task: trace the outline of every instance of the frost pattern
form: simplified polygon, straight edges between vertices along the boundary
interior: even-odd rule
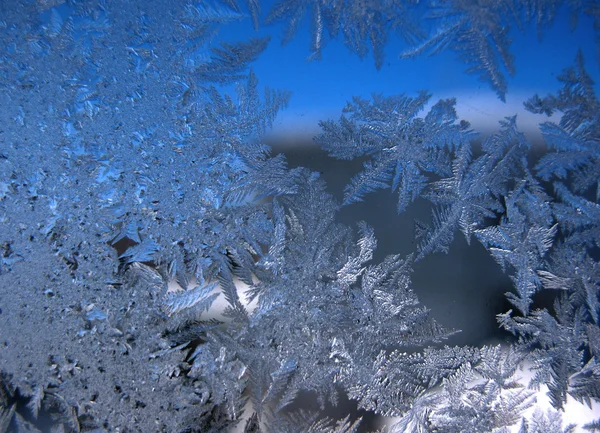
[[[527,23],[535,20],[540,38],[544,29],[552,24],[558,12],[563,10],[565,4],[570,6],[571,27],[576,27],[580,15],[589,15],[595,17],[597,28],[598,13],[597,6],[594,1],[585,2],[566,0],[531,1],[497,0],[476,1],[466,0],[439,1],[431,0],[426,18],[433,21],[433,31],[425,40],[402,53],[403,57],[408,58],[420,55],[427,52],[432,55],[448,50],[454,51],[467,67],[466,72],[477,75],[481,81],[488,83],[502,101],[506,101],[507,81],[505,74],[514,75],[516,71],[514,64],[514,56],[510,51],[511,37],[511,25],[523,29]]]
[[[267,48],[269,37],[213,44],[220,26],[246,18],[235,0],[221,4],[173,2],[168,13],[150,3],[142,10],[113,10],[107,2],[47,1],[1,4],[0,40],[7,50],[0,56],[2,148],[0,154],[0,275],[3,287],[18,288],[1,301],[20,313],[40,297],[49,302],[47,322],[65,332],[41,361],[33,357],[14,368],[17,374],[0,373],[0,430],[35,431],[38,420],[50,415],[61,431],[118,430],[142,423],[145,430],[225,431],[239,424],[246,407],[252,408],[244,432],[358,432],[361,419],[330,419],[292,408],[302,393],[310,393],[322,409],[338,403],[342,392],[362,409],[399,420],[391,431],[503,432],[519,424],[522,432],[573,431],[555,410],[522,418],[532,401],[531,392],[515,381],[515,372],[526,361],[533,365],[532,388],[547,384],[553,408],[560,411],[569,395],[588,406],[600,401],[600,272],[597,257],[600,246],[599,103],[581,54],[559,79],[564,85],[557,95],[531,97],[525,107],[536,114],[563,113],[560,121],[539,126],[548,150],[535,164],[515,116],[500,120],[499,130],[476,147],[468,121],[457,119],[454,99],[440,100],[422,115],[430,94],[354,98],[338,121],[324,120],[317,141],[333,158],[366,158],[364,169],[348,185],[343,205],[335,202],[317,173],[287,167],[284,156],[274,155],[261,140],[290,98],[289,92],[268,89],[262,92],[249,64]],[[431,254],[450,251],[456,231],[482,243],[515,284],[507,297],[516,309],[498,315],[498,323],[519,341],[511,347],[450,347],[439,344],[457,331],[442,328],[419,301],[411,286],[412,264]],[[507,90],[501,68],[513,73],[506,22],[536,19],[540,30],[551,23],[560,1],[514,3],[456,1],[428,4],[438,32],[406,55],[451,48],[503,98]],[[312,18],[313,57],[320,57],[325,39],[341,33],[350,50],[364,57],[370,47],[379,68],[389,31],[400,31],[410,43],[418,43],[419,32],[410,19],[412,1],[287,1],[275,5],[266,21],[287,20],[286,42],[307,12]],[[416,221],[418,244],[413,254],[374,261],[377,239],[367,222],[350,228],[335,221],[339,207],[368,199],[368,194],[384,187],[398,194],[398,213],[425,197],[434,207],[432,225]],[[259,27],[261,8],[256,0],[245,2],[255,27]],[[536,293],[550,294],[555,300],[552,310],[536,305]],[[99,391],[81,400],[81,390],[88,382]],[[597,16],[596,4],[585,1],[584,13]],[[209,317],[219,299],[225,303],[218,317]],[[78,358],[61,340],[77,341]],[[96,378],[107,370],[120,384]],[[243,294],[236,288],[240,280],[250,288]],[[169,38],[158,37],[169,27]],[[81,365],[97,359],[101,365]]]
[[[349,204],[362,201],[366,194],[381,188],[391,188],[393,192],[398,191],[398,212],[401,212],[422,193],[427,183],[427,173],[449,174],[449,152],[455,149],[472,136],[468,122],[459,122],[454,108],[455,100],[442,100],[435,104],[423,119],[417,115],[431,97],[425,91],[414,98],[403,95],[388,97],[373,95],[373,102],[356,97],[344,110],[344,114],[338,122],[322,121],[320,125],[324,132],[316,138],[316,142],[333,157],[340,159],[352,159],[366,155],[371,158],[364,165],[364,170],[353,179],[350,185],[346,186],[344,204]]]
[[[420,39],[422,31],[415,24],[414,13],[411,7],[418,2],[411,0],[388,0],[384,1],[366,0],[337,0],[333,1],[315,0],[302,1],[294,0],[283,0],[274,5],[266,19],[267,23],[282,21],[287,22],[282,41],[285,45],[290,41],[300,26],[305,15],[309,15],[311,38],[311,55],[309,59],[320,59],[322,55],[322,50],[328,38],[334,39],[341,33],[345,44],[350,51],[364,59],[371,48],[377,69],[381,68],[384,62],[384,50],[389,34],[393,31],[412,43]]]
[[[517,128],[515,116],[500,123],[500,131],[483,141],[480,155],[473,160],[472,135],[464,134],[453,146],[443,147],[445,165],[432,173],[442,179],[422,177],[420,183],[413,183],[411,201],[422,195],[435,204],[432,227],[417,220],[418,260],[434,252],[448,252],[456,231],[460,229],[469,241],[473,236],[484,245],[513,281],[516,293],[507,293],[508,300],[520,311],[515,314],[512,310],[498,316],[499,324],[519,338],[517,351],[532,363],[535,374],[530,386],[548,385],[551,402],[556,409],[563,408],[567,394],[588,405],[597,398],[597,367],[600,278],[596,256],[598,245],[598,207],[596,166],[598,135],[593,132],[598,127],[597,102],[591,81],[583,68],[583,59],[579,53],[575,66],[567,69],[560,79],[564,84],[558,95],[531,98],[526,104],[529,110],[550,115],[558,108],[564,113],[559,125],[546,123],[539,126],[550,151],[542,156],[532,173],[529,152],[531,145]],[[316,139],[333,157],[350,159],[367,155],[373,158],[347,188],[346,203],[352,203],[353,192],[358,191],[361,199],[375,188],[388,188],[396,166],[390,161],[386,169],[374,170],[378,163],[393,154],[397,147],[388,146],[388,125],[401,125],[400,131],[411,131],[402,120],[414,117],[413,99],[404,98],[402,103],[389,104],[392,99],[374,98],[374,104],[363,103],[359,112],[369,115],[340,118],[339,122],[321,122],[324,132]],[[470,397],[478,388],[469,384],[478,376],[471,371],[472,360],[456,365],[458,373],[445,379],[442,393],[414,394],[415,401],[396,427],[400,431],[465,431],[465,425],[474,426],[472,431],[498,431],[517,422],[522,411],[529,405],[527,392],[505,397],[487,385],[477,401],[489,401],[494,415],[481,416],[488,408],[461,407],[455,394],[465,392]],[[522,421],[522,432],[545,428],[562,431],[560,417],[536,412],[531,419]],[[535,294],[541,291],[557,292],[553,311],[532,308]],[[413,145],[411,150],[426,167],[431,157]],[[414,163],[407,150],[397,165]],[[361,391],[366,395],[377,385],[372,384]],[[502,412],[501,407],[519,408],[514,412]],[[397,146],[403,139],[396,138],[390,141]],[[359,111],[350,104],[347,112]],[[447,126],[443,121],[431,128]],[[469,419],[471,409],[477,420]],[[420,145],[422,141],[413,138],[413,143]],[[564,431],[573,431],[573,426],[567,426]],[[411,387],[403,384],[405,394]],[[510,405],[504,406],[511,398],[515,398]],[[395,377],[386,371],[385,377]]]

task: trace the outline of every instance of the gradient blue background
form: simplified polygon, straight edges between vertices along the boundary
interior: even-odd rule
[[[341,39],[328,40],[321,61],[308,61],[310,37],[308,15],[292,41],[284,46],[280,45],[284,25],[263,25],[255,32],[249,17],[243,21],[225,25],[216,40],[230,42],[271,35],[272,39],[267,49],[251,66],[258,76],[259,85],[291,90],[293,94],[289,108],[279,115],[274,130],[275,135],[292,133],[311,136],[318,131],[318,119],[338,118],[346,102],[356,95],[368,97],[373,93],[393,94],[404,93],[410,95],[424,88],[433,94],[432,103],[441,98],[457,97],[457,112],[482,133],[496,130],[497,122],[505,116],[518,114],[519,128],[536,139],[537,124],[545,120],[544,116],[534,115],[523,111],[523,101],[536,93],[545,94],[561,88],[557,78],[565,67],[573,65],[578,49],[583,51],[587,70],[596,83],[600,80],[597,38],[591,17],[580,14],[578,25],[573,31],[570,25],[570,12],[566,7],[558,10],[554,23],[543,31],[541,40],[535,22],[527,23],[523,29],[511,26],[511,51],[515,57],[516,74],[512,78],[504,71],[508,84],[507,103],[500,101],[488,83],[480,82],[477,76],[465,74],[465,67],[453,52],[449,51],[431,56],[422,56],[412,59],[400,59],[398,55],[409,47],[401,40],[392,34],[385,50],[385,63],[379,72],[375,67],[372,55],[362,59],[348,50]],[[263,2],[263,17],[270,9],[271,2]]]

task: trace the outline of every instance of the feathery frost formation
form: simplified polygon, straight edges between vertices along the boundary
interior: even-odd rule
[[[42,0],[0,4],[0,104],[0,326],[3,345],[0,369],[0,431],[40,431],[49,420],[56,432],[114,431],[225,432],[241,423],[245,432],[351,433],[361,429],[361,418],[332,419],[296,408],[302,394],[311,396],[322,410],[348,397],[362,410],[398,419],[385,430],[391,432],[569,432],[559,415],[569,396],[589,406],[600,400],[600,105],[581,52],[559,78],[562,89],[548,96],[533,95],[524,104],[530,112],[561,118],[539,125],[547,150],[537,157],[512,116],[500,120],[497,132],[482,140],[455,111],[455,99],[441,99],[425,110],[431,94],[354,97],[337,120],[323,120],[316,141],[333,159],[365,159],[363,170],[347,185],[343,203],[336,203],[318,174],[303,168],[289,169],[283,155],[274,155],[262,139],[291,96],[286,90],[262,89],[250,65],[269,46],[268,37],[218,43],[221,27],[250,18],[254,27],[283,21],[285,44],[309,18],[312,59],[326,56],[325,41],[341,36],[350,51],[364,57],[372,50],[377,68],[383,67],[385,43],[394,31],[407,45],[402,57],[451,50],[503,99],[509,90],[504,73],[516,74],[510,47],[510,25],[523,28],[534,22],[542,34],[560,11],[570,10],[574,27],[582,16],[600,28],[600,7],[596,1],[519,1],[285,0],[266,8],[256,0],[190,3],[186,1],[127,3],[79,0]],[[442,343],[458,330],[443,328],[418,299],[411,285],[412,264],[432,254],[448,252],[458,231],[470,242],[481,242],[515,285],[506,295],[514,308],[497,316],[499,327],[514,335],[514,345],[453,348]],[[373,259],[377,244],[373,228],[361,221],[354,228],[336,222],[337,210],[368,198],[373,191],[388,188],[396,195],[399,214],[419,200],[428,200],[433,208],[432,222],[415,221],[417,248],[408,256],[391,255],[377,263]],[[554,411],[532,411],[535,388],[546,384]],[[523,364],[532,365],[533,379],[525,385],[515,378]],[[539,304],[540,292],[554,298],[552,309]],[[599,430],[600,419],[582,428]]]

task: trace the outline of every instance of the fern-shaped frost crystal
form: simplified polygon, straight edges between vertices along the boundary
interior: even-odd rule
[[[364,170],[352,179],[345,192],[344,204],[362,201],[365,195],[378,189],[389,187],[399,195],[397,208],[400,213],[423,192],[427,184],[427,173],[443,174],[448,172],[448,154],[462,143],[466,142],[473,136],[466,122],[459,122],[454,108],[455,100],[443,100],[434,105],[423,118],[417,116],[431,97],[422,91],[416,99],[403,95],[388,97],[373,95],[372,101],[356,97],[347,106],[339,122],[326,121],[320,123],[323,132],[315,140],[334,157],[341,159],[351,159],[365,155],[371,156],[365,164]]]

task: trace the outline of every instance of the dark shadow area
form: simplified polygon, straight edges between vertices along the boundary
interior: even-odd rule
[[[20,389],[12,384],[13,378],[0,371],[0,431],[8,433],[33,432],[50,433],[64,430],[65,425],[69,427],[69,413],[70,409],[66,400],[53,392],[50,387],[40,394],[38,400],[34,402],[35,396],[28,396]],[[85,414],[78,421],[80,427],[85,427]]]
[[[479,346],[511,341],[513,336],[499,327],[495,316],[514,308],[505,297],[505,293],[512,290],[512,282],[483,246],[474,238],[468,246],[463,233],[457,233],[448,254],[439,253],[429,255],[414,265],[413,287],[421,302],[431,310],[434,318],[444,326],[462,331],[447,341],[449,345],[468,345]]]
[[[335,407],[327,402],[323,412],[314,392],[301,391],[298,395],[295,401],[290,406],[285,409],[286,412],[303,411],[320,413],[320,417],[327,417],[337,421],[350,415],[350,422],[354,422],[361,417],[361,422],[356,433],[362,433],[373,432],[381,427],[381,417],[371,412],[359,409],[356,402],[348,399],[345,392],[339,391],[337,396],[338,398],[338,403]]]

